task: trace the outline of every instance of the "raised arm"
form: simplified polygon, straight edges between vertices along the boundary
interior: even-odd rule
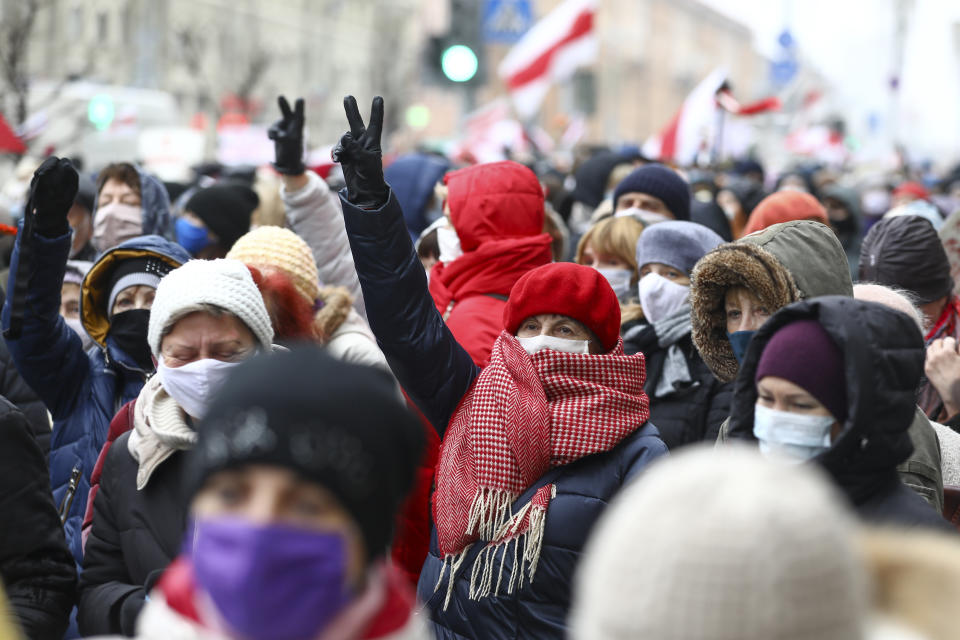
[[[66,217],[76,193],[78,176],[69,161],[49,157],[34,174],[28,205],[11,261],[8,292],[2,313],[2,323],[5,337],[11,356],[24,379],[40,397],[55,419],[64,418],[72,412],[76,400],[87,381],[90,366],[80,339],[65,323],[59,314],[60,292],[72,238]]]
[[[344,102],[350,129],[342,138],[335,151],[335,160],[341,163],[347,187],[340,195],[347,234],[366,303],[370,325],[398,381],[442,437],[450,416],[478,373],[478,369],[466,351],[458,344],[438,313],[428,291],[426,275],[415,252],[398,203],[383,178],[380,143],[383,109],[383,98],[375,98],[369,128],[365,128],[354,99],[351,95]]]
[[[298,98],[292,111],[285,97],[279,96],[278,101],[282,117],[270,127],[269,134],[275,145],[275,158],[274,167],[281,175],[282,185],[280,194],[284,204],[287,223],[291,229],[305,240],[312,250],[321,282],[325,285],[346,287],[354,300],[354,307],[361,316],[366,318],[364,300],[347,239],[338,198],[330,190],[325,181],[312,171],[307,171],[303,162],[304,100]]]

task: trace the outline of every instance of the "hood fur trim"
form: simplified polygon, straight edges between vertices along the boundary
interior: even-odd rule
[[[326,343],[348,317],[353,304],[353,298],[346,288],[337,286],[320,287],[318,299],[323,301],[323,307],[314,315],[314,327],[322,342]]]
[[[789,271],[769,252],[753,244],[739,242],[725,244],[710,252],[697,263],[691,276],[692,338],[704,361],[720,381],[729,382],[735,378],[739,367],[728,339],[725,314],[725,294],[730,288],[741,287],[749,289],[767,308],[771,314],[784,306],[801,299],[802,295]]]

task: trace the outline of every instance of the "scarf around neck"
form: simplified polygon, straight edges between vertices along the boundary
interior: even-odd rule
[[[951,337],[960,340],[960,324],[958,320],[960,316],[960,299],[951,294],[937,321],[924,338],[927,348],[936,340],[947,337]],[[923,412],[932,420],[943,423],[949,418],[940,395],[930,382],[925,377],[918,392],[918,404]]]
[[[186,415],[177,403],[163,388],[158,375],[154,375],[145,384],[136,402],[134,410],[134,428],[128,440],[128,449],[131,455],[138,463],[137,482],[137,490],[145,488],[152,474],[159,465],[177,451],[191,449],[197,441],[197,434],[187,421]]]
[[[589,455],[610,450],[643,425],[649,417],[649,401],[643,390],[645,372],[643,355],[624,356],[621,340],[611,352],[599,355],[563,353],[548,349],[529,356],[514,336],[504,331],[493,346],[490,360],[463,399],[451,419],[441,446],[433,505],[439,547],[445,563],[436,587],[440,589],[448,563],[450,567],[445,608],[449,602],[455,574],[473,543],[484,544],[484,550],[477,558],[471,574],[470,597],[475,599],[497,594],[505,577],[510,594],[526,577],[532,582],[542,546],[546,513],[557,488],[551,483],[539,488],[527,504],[515,505],[516,499],[551,469],[566,465]],[[510,576],[502,576],[507,547],[513,541],[515,563]],[[498,549],[502,549],[499,573],[493,569]]]

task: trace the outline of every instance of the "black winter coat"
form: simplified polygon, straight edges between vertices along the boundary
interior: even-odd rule
[[[469,597],[469,581],[480,544],[459,566],[448,609],[443,609],[446,588],[434,589],[443,563],[434,534],[418,587],[418,595],[430,610],[437,638],[564,638],[573,575],[589,533],[609,500],[634,475],[667,451],[654,426],[648,422],[610,451],[590,456],[550,471],[517,500],[517,505],[525,504],[539,487],[554,481],[558,490],[548,509],[542,549],[535,579],[512,592],[475,600]],[[452,414],[480,371],[445,325],[428,292],[425,272],[415,253],[397,201],[394,197],[378,211],[359,210],[342,197],[345,223],[365,300],[369,323],[398,381],[442,437]],[[503,573],[508,576],[513,564],[508,558]]]
[[[73,559],[68,549],[51,493],[46,461],[30,430],[24,415],[8,400],[0,397],[0,521],[0,576],[14,615],[28,637],[32,639],[61,638],[67,627],[70,612],[75,602],[77,577]]]
[[[5,341],[0,340],[0,386],[0,394],[16,406],[24,415],[46,459],[49,455],[52,427],[50,417],[46,407],[35,392],[23,379],[13,362]]]
[[[84,635],[115,634],[134,635],[136,618],[144,604],[146,595],[169,564],[179,553],[186,525],[187,506],[183,498],[181,472],[185,454],[179,451],[174,453],[154,470],[149,482],[141,491],[136,490],[138,465],[129,452],[127,443],[130,435],[129,431],[118,438],[108,451],[94,505],[94,517],[84,552],[83,571],[81,575],[78,620],[80,632]]]
[[[648,324],[637,324],[624,330],[624,350],[626,354],[644,353],[647,378],[644,388],[650,399],[650,422],[655,424],[665,444],[671,450],[682,445],[703,441],[716,442],[721,424],[728,418],[733,383],[721,383],[713,374],[698,353],[689,334],[677,343],[685,357],[692,382],[688,386],[658,398],[655,393],[662,374],[668,350],[659,346],[652,326]]]
[[[843,354],[846,373],[848,416],[830,449],[814,458],[833,478],[863,520],[879,524],[911,527],[920,526],[955,532],[937,511],[901,482],[895,468],[910,456],[913,447],[908,430],[914,418],[916,388],[922,376],[925,354],[923,339],[913,320],[904,314],[879,304],[866,302],[843,296],[825,296],[795,303],[781,309],[754,334],[736,378],[732,403],[729,437],[753,440],[754,409],[757,399],[755,376],[761,354],[775,332],[786,324],[803,319],[815,319],[832,338]]]

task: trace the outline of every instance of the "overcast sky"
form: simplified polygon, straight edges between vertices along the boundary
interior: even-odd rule
[[[701,0],[753,28],[757,50],[769,56],[777,50],[777,35],[788,25],[803,54],[832,83],[853,131],[864,135],[869,112],[874,112],[884,121],[891,112],[889,83],[894,63],[894,8],[897,0]],[[901,88],[901,137],[917,152],[925,153],[942,162],[949,157],[960,158],[960,68],[954,42],[954,30],[960,30],[960,0],[914,0],[909,16]]]

